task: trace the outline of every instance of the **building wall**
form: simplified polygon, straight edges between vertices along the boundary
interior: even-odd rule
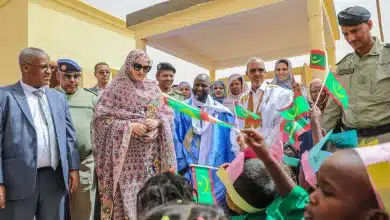
[[[1,68],[0,79],[0,86],[8,85],[9,84],[14,83],[21,78],[20,71],[18,65],[18,55],[21,50],[27,46],[28,42],[27,24],[28,17],[27,0],[10,0],[8,1],[0,0],[0,46],[1,50],[0,57],[0,64]]]
[[[71,58],[78,62],[83,68],[83,77],[81,86],[88,87],[95,85],[96,81],[93,75],[94,64],[102,61],[108,63],[112,69],[117,70],[121,67],[126,57],[130,50],[135,48],[135,40],[133,32],[127,29],[124,21],[96,9],[78,0],[7,0],[9,1],[0,8],[0,47],[2,51],[1,55],[0,64],[3,68],[0,80],[0,85],[4,85],[12,83],[20,79],[20,72],[18,67],[17,58],[19,52],[24,48],[28,46],[41,48],[48,53],[52,60],[56,60],[60,58]]]
[[[82,87],[89,87],[95,85],[96,81],[93,75],[93,69],[95,64],[102,61],[108,63],[112,69],[120,69],[127,55],[131,49],[135,48],[135,41],[134,34],[126,28],[125,22],[113,17],[77,0],[30,0],[28,4],[28,45],[38,47],[43,49],[50,55],[52,59],[67,58],[75,59],[83,68],[83,76]]]

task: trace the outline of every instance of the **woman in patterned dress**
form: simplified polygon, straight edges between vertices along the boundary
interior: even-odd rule
[[[127,57],[125,62],[118,74],[103,94],[96,107],[92,124],[92,141],[98,179],[99,196],[102,203],[102,219],[112,219],[117,220],[136,219],[136,195],[145,182],[151,177],[176,168],[176,159],[172,137],[173,111],[165,105],[160,105],[161,92],[156,81],[146,79],[147,74],[150,70],[152,62],[146,53],[140,50],[133,50]]]

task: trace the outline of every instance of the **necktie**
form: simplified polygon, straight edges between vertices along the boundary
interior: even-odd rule
[[[40,105],[40,108],[44,116],[45,121],[47,126],[48,126],[49,142],[50,156],[50,161],[51,167],[55,170],[57,167],[59,163],[59,153],[57,148],[56,135],[52,118],[49,107],[45,100],[43,96],[43,92],[42,90],[38,90],[33,92],[34,95],[38,97]]]

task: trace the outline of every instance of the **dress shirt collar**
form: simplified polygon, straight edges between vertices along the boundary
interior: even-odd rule
[[[24,91],[30,94],[33,94],[33,92],[39,90],[43,91],[44,94],[45,92],[45,87],[42,87],[38,89],[31,86],[25,83],[21,80],[20,79],[20,83],[23,89],[23,91]]]

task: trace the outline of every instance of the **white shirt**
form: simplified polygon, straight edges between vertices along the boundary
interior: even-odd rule
[[[26,96],[29,107],[33,120],[37,137],[37,168],[46,167],[51,167],[50,160],[49,135],[48,127],[45,122],[45,118],[42,111],[40,106],[39,99],[36,95],[33,94],[34,91],[41,90],[43,91],[43,96],[46,103],[49,103],[46,96],[44,87],[37,89],[26,84],[21,80],[20,83]]]

